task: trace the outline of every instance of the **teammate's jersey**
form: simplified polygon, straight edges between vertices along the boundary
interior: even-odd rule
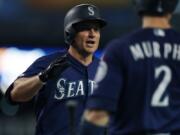
[[[140,135],[144,133],[168,133],[176,130],[180,130],[180,34],[172,29],[165,29],[167,30],[146,28],[147,29],[140,29],[122,38],[113,40],[106,49],[103,60],[107,63],[101,62],[95,79],[98,83],[97,88],[88,103],[88,108],[97,108],[107,110],[115,114],[112,118],[110,124],[111,126],[110,131],[111,135],[126,135],[132,133],[136,133]]]
[[[83,111],[85,107],[86,101],[88,95],[92,94],[93,90],[94,82],[93,80],[96,69],[100,60],[95,57],[93,58],[93,62],[88,66],[83,65],[75,59],[68,53],[68,60],[70,63],[70,67],[66,68],[60,76],[57,71],[56,75],[57,75],[54,79],[50,79],[39,92],[36,97],[36,114],[37,122],[36,131],[36,135],[68,135],[70,131],[69,130],[69,113],[66,104],[67,101],[73,99],[78,103],[75,114],[76,119],[75,122],[76,130],[77,128]],[[64,54],[59,52],[46,56],[42,57],[37,60],[25,71],[21,77],[25,77],[32,76],[37,74],[44,69],[54,60]]]

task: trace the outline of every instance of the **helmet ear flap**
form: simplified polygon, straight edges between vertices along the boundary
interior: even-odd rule
[[[71,34],[65,31],[64,33],[65,41],[66,44],[70,44],[71,39],[70,35]]]
[[[75,30],[74,30],[72,27],[70,31],[65,31],[64,36],[65,34],[65,43],[69,45],[72,43],[76,34]]]

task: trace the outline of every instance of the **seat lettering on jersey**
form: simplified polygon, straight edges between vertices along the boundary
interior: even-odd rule
[[[67,98],[75,97],[80,96],[84,96],[85,94],[85,87],[84,84],[86,83],[82,81],[84,80],[72,81],[68,81],[64,78],[60,78],[57,82],[56,88],[54,96],[55,99],[60,100]],[[92,94],[94,90],[94,88],[95,82],[93,80],[89,80],[88,83],[89,94]]]
[[[169,43],[165,43],[161,45],[160,44],[159,42],[155,41],[149,42],[151,41],[143,41],[140,43],[135,43],[134,45],[130,45],[129,48],[134,60],[136,61],[145,59],[146,58],[159,58],[170,59],[180,61],[180,45],[179,45],[175,43],[173,44]]]
[[[92,95],[94,91],[95,81],[89,80],[88,84],[89,84],[90,95],[91,93]]]
[[[77,84],[77,90],[75,95],[84,95],[84,90],[83,81],[79,81]]]

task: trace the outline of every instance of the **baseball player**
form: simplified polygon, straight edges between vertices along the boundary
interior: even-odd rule
[[[81,131],[81,135],[101,135],[105,126],[109,125],[109,135],[180,135],[180,33],[173,29],[170,23],[170,21],[173,12],[179,0],[134,0],[138,13],[142,21],[142,27],[128,34],[121,38],[114,39],[108,46],[105,53],[103,62],[101,62],[96,76],[97,84],[97,88],[87,102],[87,108],[84,115],[83,125]]]
[[[99,9],[95,6],[90,4],[81,4],[74,7],[68,11],[65,17],[64,22],[64,27],[65,41],[69,46],[68,51],[64,52],[57,52],[40,58],[35,61],[24,73],[20,75],[8,89],[6,93],[7,99],[12,103],[19,103],[28,101],[34,97],[35,97],[36,105],[35,112],[36,110],[36,119],[37,123],[36,128],[36,135],[68,135],[69,123],[68,110],[66,106],[67,101],[72,100],[76,101],[77,104],[74,116],[75,116],[75,125],[77,128],[82,114],[85,107],[87,96],[93,93],[93,88],[95,83],[93,79],[97,66],[100,60],[93,55],[99,46],[100,34],[100,30],[106,25],[106,21],[101,18],[99,13]]]

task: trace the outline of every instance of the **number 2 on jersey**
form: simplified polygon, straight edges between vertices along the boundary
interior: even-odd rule
[[[169,105],[169,97],[167,94],[162,100],[162,97],[164,94],[168,86],[171,81],[172,77],[172,73],[170,68],[168,66],[164,65],[160,66],[156,68],[155,69],[155,79],[157,79],[160,75],[160,74],[164,72],[163,78],[160,83],[159,83],[152,96],[151,103],[152,106],[155,107],[165,107]]]

